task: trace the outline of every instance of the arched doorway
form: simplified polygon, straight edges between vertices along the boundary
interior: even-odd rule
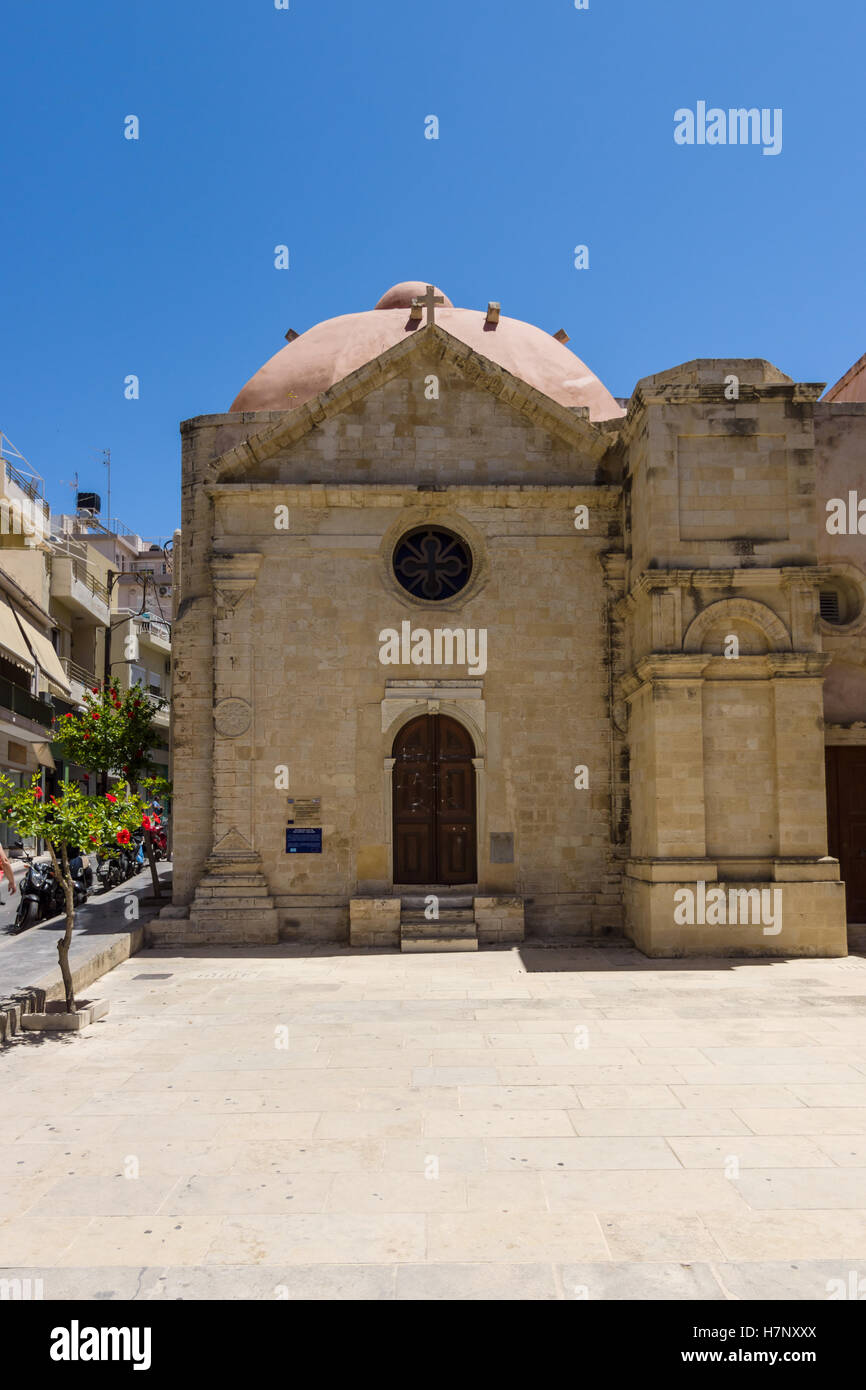
[[[414,718],[399,731],[393,744],[393,814],[394,882],[400,884],[454,885],[476,882],[476,818],[474,744],[467,730],[454,719],[437,713]]]

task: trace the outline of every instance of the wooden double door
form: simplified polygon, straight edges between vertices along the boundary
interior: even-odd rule
[[[474,745],[465,727],[446,715],[422,715],[402,727],[393,744],[393,807],[394,882],[400,884],[455,885],[476,882],[476,814]]]
[[[826,762],[828,809],[828,841],[829,853],[840,860],[840,873],[845,882],[848,922],[866,924],[866,746],[831,746],[826,749]]]

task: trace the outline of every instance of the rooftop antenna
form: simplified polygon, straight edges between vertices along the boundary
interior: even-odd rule
[[[61,485],[70,487],[74,492],[76,496],[76,503],[79,486],[79,476],[77,471],[75,471],[72,481],[66,480],[60,480]],[[77,505],[75,509],[77,513]]]
[[[107,504],[106,515],[109,531],[111,528],[111,451],[109,447],[102,451],[103,455],[103,464],[107,470]]]

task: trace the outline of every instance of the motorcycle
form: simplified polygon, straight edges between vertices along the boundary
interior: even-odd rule
[[[22,848],[21,855],[28,864],[28,869],[20,885],[20,899],[12,931],[17,934],[38,923],[64,913],[66,904],[63,886],[55,874],[53,865],[48,861],[36,860],[32,853]],[[73,880],[73,904],[78,907],[86,901],[88,896],[85,864],[80,854],[73,854],[68,861]]]
[[[97,878],[103,892],[121,884],[124,880],[124,869],[118,852],[97,851]]]

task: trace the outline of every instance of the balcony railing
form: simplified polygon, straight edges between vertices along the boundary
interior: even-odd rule
[[[91,689],[100,685],[100,681],[94,674],[70,659],[63,657],[61,663],[66,675],[71,679]]]
[[[52,721],[54,712],[52,706],[32,695],[26,690],[0,677],[0,709],[5,709],[48,728]]]
[[[107,604],[109,600],[109,594],[106,586],[94,578],[84,563],[72,558],[72,573],[75,580],[85,585],[91,593]]]
[[[23,473],[4,457],[6,477],[25,493],[32,500],[39,503],[47,516],[49,511],[48,504],[41,496],[42,480],[35,476],[29,476]]]
[[[136,619],[139,632],[170,644],[171,640],[171,631],[169,625],[162,621],[154,619],[143,619]]]

